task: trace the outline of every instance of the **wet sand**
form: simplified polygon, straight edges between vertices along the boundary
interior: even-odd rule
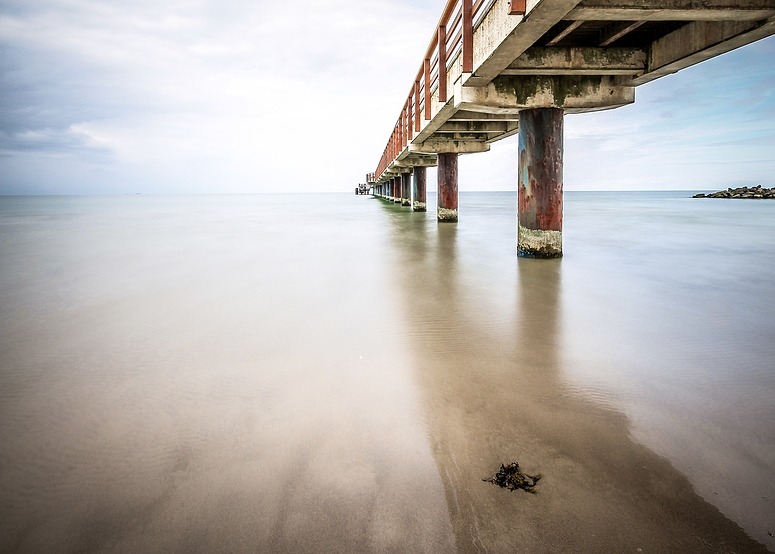
[[[403,306],[408,320],[414,322],[410,341],[431,429],[434,454],[444,485],[459,552],[766,552],[767,548],[748,537],[737,525],[696,494],[688,480],[663,459],[632,439],[629,421],[622,414],[578,397],[563,381],[559,321],[562,260],[517,260],[519,294],[510,300],[514,309],[485,306],[500,299],[481,297],[472,304],[460,301],[471,296],[460,292],[473,286],[465,282],[456,253],[456,226],[441,226],[436,234],[437,244],[431,248],[412,245],[417,258],[400,266],[416,270],[401,280],[410,284]],[[506,490],[481,481],[510,461],[518,461],[526,474],[542,473],[536,494]],[[416,222],[415,235],[423,238],[426,221]],[[484,313],[509,319],[492,321]]]
[[[632,421],[613,405],[579,393],[570,379],[563,285],[564,261],[522,260],[491,253],[502,248],[487,229],[445,225],[373,199],[305,200],[298,220],[299,204],[271,197],[214,201],[205,199],[153,204],[154,199],[130,199],[107,215],[110,204],[76,208],[63,214],[5,217],[0,249],[6,263],[0,269],[0,445],[0,552],[767,552],[761,545],[696,492],[688,477],[636,439]],[[542,473],[537,494],[506,490],[481,480],[515,459],[527,473]],[[617,343],[599,355],[616,361]],[[336,223],[325,223],[338,208]]]

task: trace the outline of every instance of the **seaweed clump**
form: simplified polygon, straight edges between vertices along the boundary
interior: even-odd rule
[[[513,462],[507,465],[502,465],[494,477],[482,479],[483,481],[490,482],[499,486],[513,491],[519,489],[535,494],[535,486],[542,477],[542,475],[538,474],[534,476],[529,475],[521,471],[518,462]]]

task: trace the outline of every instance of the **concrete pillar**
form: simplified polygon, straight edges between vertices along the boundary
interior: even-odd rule
[[[418,212],[426,212],[426,167],[422,166],[415,166],[413,169],[413,211]]]
[[[402,194],[401,198],[402,202],[402,206],[411,206],[411,173],[401,173],[402,185]]]
[[[518,256],[540,258],[554,258],[562,256],[563,171],[563,110],[558,108],[539,108],[519,111],[519,160],[518,183],[518,227],[517,250]]]
[[[394,178],[395,185],[394,203],[402,203],[402,179],[400,175]]]
[[[438,221],[451,222],[458,222],[458,153],[439,153],[438,158],[437,180],[438,186],[438,200],[437,215]]]

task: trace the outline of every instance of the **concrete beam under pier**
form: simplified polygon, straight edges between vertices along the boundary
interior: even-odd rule
[[[456,85],[454,102],[457,108],[474,111],[490,111],[494,113],[549,107],[559,107],[569,112],[598,110],[618,107],[632,103],[635,99],[635,87],[621,85],[618,77],[614,75],[521,75],[517,76],[503,75],[485,86],[475,87]]]
[[[555,47],[532,47],[510,64],[501,74],[505,76],[528,75],[597,75],[635,75],[642,74],[647,68],[648,53],[642,48],[563,47]]]
[[[409,148],[419,153],[435,153],[439,155],[438,165],[441,165],[440,156],[444,154],[476,153],[489,151],[490,147],[489,143],[481,141],[475,141],[435,139],[431,139],[419,144],[411,144]]]

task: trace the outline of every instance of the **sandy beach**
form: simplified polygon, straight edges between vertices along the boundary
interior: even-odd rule
[[[579,242],[561,261],[517,260],[513,254],[512,206],[497,195],[471,198],[462,224],[443,225],[373,199],[341,196],[293,199],[278,197],[158,198],[38,200],[3,206],[0,279],[0,552],[525,552],[764,552],[771,515],[770,375],[766,340],[731,362],[713,350],[751,327],[742,319],[687,318],[705,305],[674,285],[665,308],[659,301],[680,271],[648,268],[653,259],[674,266],[669,255],[617,254],[614,264]],[[500,488],[484,480],[513,460],[528,474],[543,474],[534,494]],[[732,301],[767,336],[772,325],[765,308],[736,299]],[[729,258],[731,271],[758,258]]]

